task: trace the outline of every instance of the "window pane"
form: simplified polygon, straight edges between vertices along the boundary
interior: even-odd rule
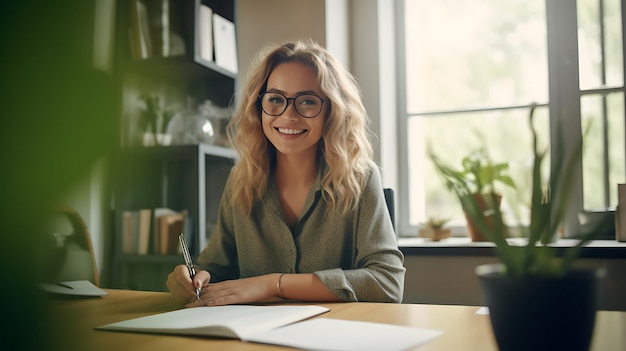
[[[528,220],[527,206],[530,202],[530,182],[532,163],[531,131],[529,127],[529,109],[512,109],[470,113],[445,114],[434,117],[413,117],[409,119],[407,133],[409,161],[409,206],[411,210],[409,221],[411,225],[416,225],[425,221],[429,216],[453,218],[451,225],[465,226],[465,220],[458,199],[445,188],[442,178],[436,171],[427,155],[427,147],[429,143],[436,154],[447,165],[460,167],[461,159],[473,150],[485,145],[494,163],[509,162],[509,173],[516,183],[519,191],[514,191],[504,186],[496,185],[503,194],[502,209],[508,214],[509,224],[517,223],[518,219],[524,223]],[[538,131],[540,148],[547,148],[549,129],[547,108],[539,107],[535,113],[534,124]],[[545,165],[544,170],[548,171],[549,166]]]
[[[624,128],[624,103],[622,93],[614,93],[608,95],[605,102],[601,95],[584,96],[581,100],[583,126],[589,125],[589,131],[584,141],[583,170],[584,206],[586,210],[593,210],[609,208],[617,206],[617,183],[625,183],[626,177],[625,165],[626,151]],[[603,112],[606,110],[602,107],[606,104],[607,123],[605,127]],[[605,171],[605,163],[608,168],[608,175]]]
[[[607,86],[623,86],[623,55],[622,46],[623,48],[621,9],[620,0],[604,0],[605,6],[605,43],[606,41],[605,57],[607,72]]]
[[[609,156],[609,184],[610,196],[609,207],[613,207],[617,206],[617,184],[622,183],[626,183],[626,137],[625,133],[626,129],[624,117],[625,116],[624,105],[624,97],[623,93],[616,93],[608,95],[607,100],[609,124],[609,148],[608,152]]]
[[[431,111],[466,109],[491,106],[524,105],[534,102],[545,103],[548,99],[545,9],[545,0],[463,0],[439,0],[435,1],[407,0],[405,13],[406,35],[407,109],[409,114]]]
[[[623,68],[621,24],[621,9],[620,0],[578,0],[577,4],[578,24],[579,68],[580,87],[584,90],[597,88],[605,86],[619,86],[623,84]],[[604,35],[601,34],[604,29]]]

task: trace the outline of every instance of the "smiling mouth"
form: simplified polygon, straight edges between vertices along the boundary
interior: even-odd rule
[[[306,132],[306,130],[298,129],[276,128],[282,134],[295,135],[302,134]]]

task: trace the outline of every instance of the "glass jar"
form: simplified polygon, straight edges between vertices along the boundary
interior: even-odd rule
[[[208,144],[212,144],[215,139],[215,132],[211,122],[207,115],[188,104],[188,108],[184,111],[177,113],[171,120],[168,125],[167,134],[171,135],[172,140],[171,141],[173,145],[194,144],[199,144],[203,143]]]
[[[201,113],[205,114],[207,118],[211,121],[215,134],[213,144],[220,146],[228,146],[228,140],[226,132],[226,126],[228,122],[228,109],[220,107],[215,104],[210,100],[206,100],[204,103],[200,104],[199,108],[198,108]]]

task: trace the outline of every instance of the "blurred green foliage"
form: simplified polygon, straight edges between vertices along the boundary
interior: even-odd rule
[[[2,313],[11,318],[0,330],[4,350],[20,350],[72,349],[72,337],[66,337],[74,320],[64,319],[62,315],[45,313],[49,310],[48,299],[34,286],[39,276],[35,268],[40,266],[36,248],[43,232],[43,216],[64,192],[88,172],[95,161],[108,153],[116,142],[117,105],[113,77],[108,73],[95,70],[92,66],[95,1],[66,0],[62,1],[4,1],[0,3],[0,63],[2,70],[0,108],[0,157],[2,168],[0,179],[0,224],[0,278],[2,282],[1,297],[6,306]]]

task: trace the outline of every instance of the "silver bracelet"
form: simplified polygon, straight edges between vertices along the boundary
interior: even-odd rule
[[[279,277],[276,285],[277,293],[280,298],[284,298],[283,295],[281,283],[282,279],[284,275],[284,273],[281,273]]]

